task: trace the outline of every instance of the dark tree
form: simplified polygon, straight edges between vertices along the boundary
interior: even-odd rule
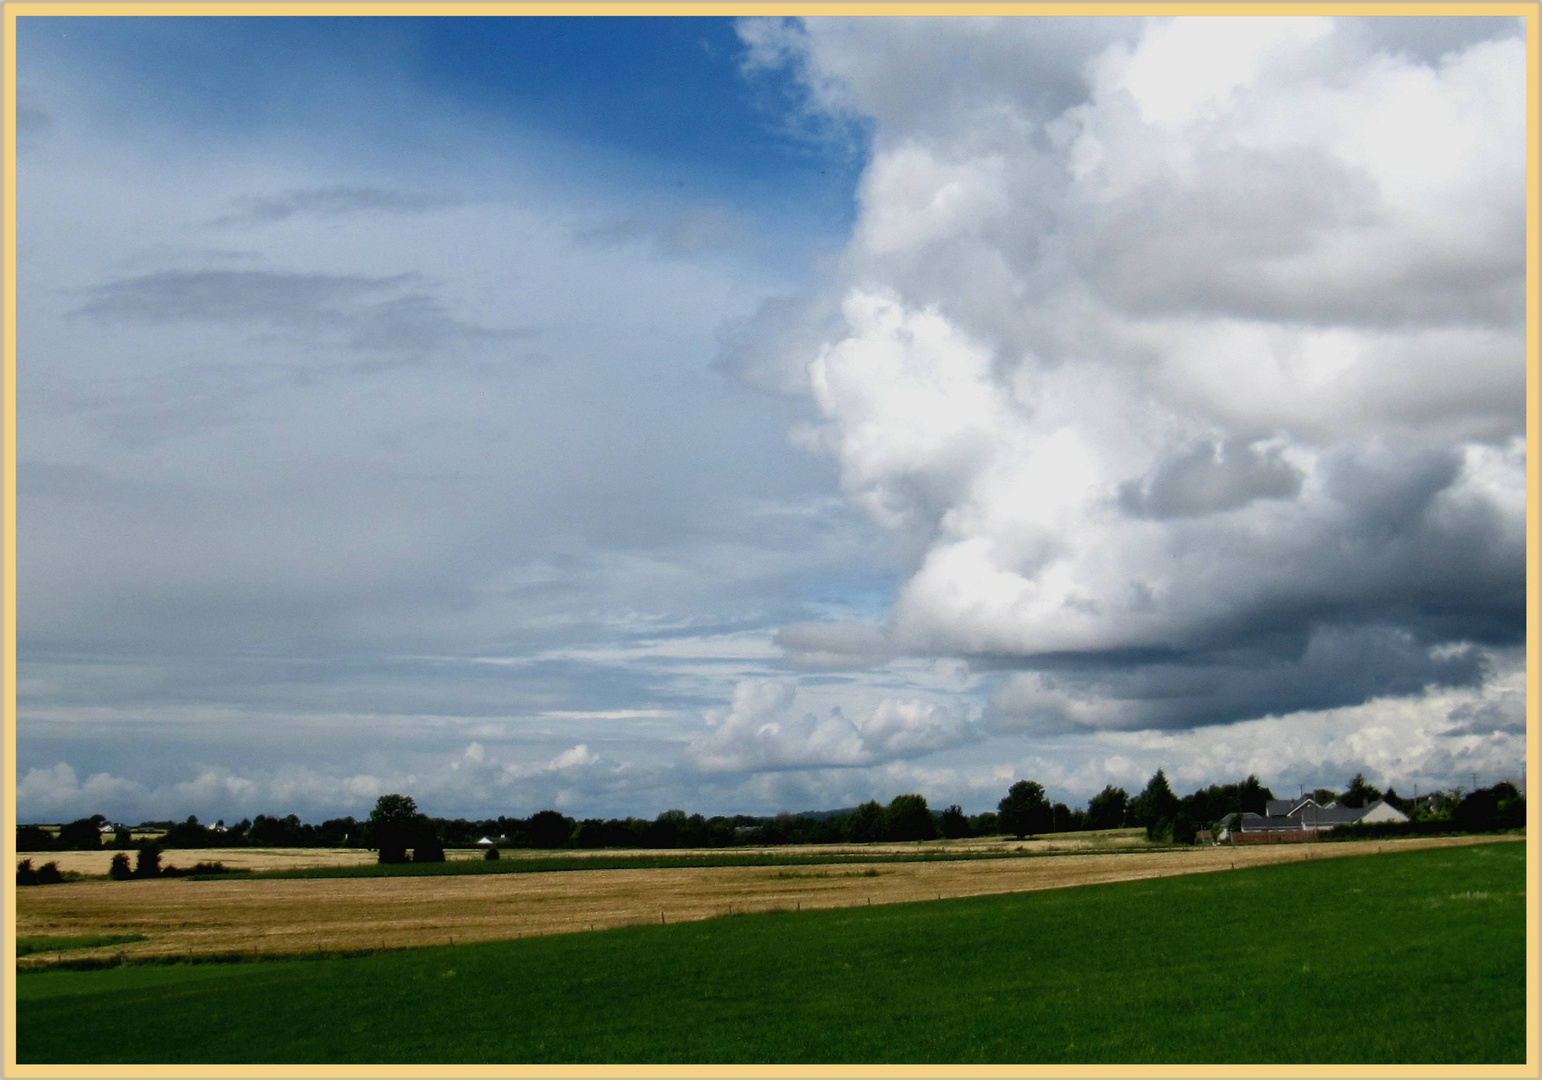
[[[17,827],[17,850],[29,852],[50,851],[55,850],[56,846],[55,838],[46,830],[36,826],[29,825]]]
[[[89,818],[83,818],[62,826],[59,836],[59,849],[64,850],[95,850],[102,848],[101,835],[101,826],[106,821],[100,814]]]
[[[18,864],[16,872],[16,886],[31,886],[37,884],[37,872],[30,859],[24,859]]]
[[[1159,769],[1152,777],[1143,791],[1130,802],[1127,816],[1131,825],[1146,827],[1149,837],[1154,839],[1169,832],[1171,820],[1178,810],[1179,802],[1171,789],[1163,770]]]
[[[437,862],[445,862],[445,854],[443,846],[438,837],[431,827],[420,826],[420,830],[413,849],[412,861],[416,863]]]
[[[1057,802],[1052,805],[1052,831],[1058,833],[1076,831],[1081,823],[1066,803]]]
[[[884,812],[886,838],[898,841],[931,840],[937,836],[936,824],[924,797],[919,794],[902,794],[894,798]]]
[[[130,879],[134,876],[130,865],[130,861],[126,853],[119,852],[113,856],[107,875],[113,880],[121,881]]]
[[[138,850],[136,863],[135,876],[141,878],[151,878],[159,876],[161,871],[160,864],[162,849],[155,843],[147,841],[142,842]]]
[[[564,848],[570,845],[575,822],[554,810],[543,810],[529,818],[528,827],[532,847],[545,849]]]
[[[1128,793],[1122,788],[1109,785],[1089,801],[1087,815],[1087,829],[1094,830],[1121,828],[1125,823],[1128,801]]]
[[[381,795],[368,819],[370,835],[378,852],[378,862],[382,864],[403,863],[408,861],[407,850],[416,826],[417,808],[415,801],[410,797],[398,794]]]
[[[1195,842],[1198,830],[1198,826],[1192,817],[1185,811],[1179,810],[1171,821],[1171,841],[1176,844],[1191,845]]]
[[[1346,806],[1354,808],[1360,808],[1371,804],[1381,798],[1381,791],[1366,781],[1363,773],[1357,773],[1351,780],[1345,792],[1339,797],[1339,801]]]
[[[847,819],[844,830],[847,840],[856,843],[868,843],[884,839],[886,822],[883,806],[875,800],[869,800],[856,808]]]
[[[1026,836],[1050,831],[1053,826],[1053,812],[1042,785],[1032,781],[1019,781],[1011,786],[1007,796],[998,803],[998,817],[1001,829],[1021,839]]]
[[[489,846],[484,853],[484,860],[489,861],[498,861],[500,857],[499,849],[495,846]]]
[[[953,803],[941,814],[939,825],[942,836],[949,839],[963,838],[969,835],[969,821],[959,805]]]
[[[1268,801],[1274,798],[1273,791],[1262,785],[1256,775],[1250,774],[1239,787],[1238,793],[1239,809],[1243,812],[1253,813],[1263,815],[1266,809]]]

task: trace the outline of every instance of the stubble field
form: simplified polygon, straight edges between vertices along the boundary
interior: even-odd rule
[[[143,941],[26,956],[21,966],[44,966],[66,960],[271,955],[407,948],[549,935],[636,925],[694,921],[732,914],[840,908],[1033,891],[1391,852],[1488,843],[1495,837],[1446,837],[1363,843],[1144,851],[1101,851],[973,860],[829,865],[653,868],[411,878],[87,881],[17,891],[18,937],[143,936]],[[204,851],[198,857],[210,861],[224,853]]]

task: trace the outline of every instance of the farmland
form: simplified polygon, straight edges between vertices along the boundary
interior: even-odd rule
[[[143,941],[29,957],[23,963],[44,965],[61,961],[289,954],[416,947],[708,919],[728,914],[851,907],[1037,890],[1217,871],[1289,861],[1357,858],[1374,852],[1493,842],[1491,837],[1392,840],[1385,843],[1167,850],[1068,848],[1058,855],[951,859],[936,861],[609,869],[551,873],[413,877],[92,881],[18,890],[18,934],[24,936],[143,935]]]
[[[1519,1062],[1525,1059],[1525,846],[1514,842],[1434,845],[1410,842],[1356,857],[1304,858],[1300,850],[1247,850],[1245,867],[1227,873],[1176,872],[1165,854],[886,865],[878,877],[779,877],[762,867],[760,901],[781,904],[796,890],[825,891],[826,909],[648,925],[337,958],[232,964],[127,965],[104,970],[31,972],[18,978],[19,1060],[23,1062],[1306,1062]],[[614,871],[421,880],[94,883],[31,892],[179,890],[187,918],[216,895],[202,890],[244,883],[278,897],[290,890],[370,889],[383,908],[410,901],[398,890],[553,886],[564,878],[597,889]],[[1034,891],[908,904],[942,872],[1002,874],[1014,861],[1040,868],[1086,866],[1084,888],[1015,883]],[[1182,875],[1095,883],[1100,859]],[[890,889],[874,906],[836,907],[840,889]],[[644,871],[688,897],[694,872]],[[599,891],[616,905],[640,886]],[[530,897],[510,896],[508,906],[541,909]],[[440,911],[448,916],[468,905],[463,895]],[[126,1016],[159,1018],[155,1023],[121,1023]]]

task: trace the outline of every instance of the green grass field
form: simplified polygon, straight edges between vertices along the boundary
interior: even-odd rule
[[[46,952],[59,952],[80,949],[87,949],[146,940],[143,934],[118,934],[112,935],[40,936],[18,937],[16,945],[17,957]]]
[[[1525,846],[1505,843],[1288,864],[1238,871],[994,897],[761,916],[325,960],[135,966],[28,974],[18,977],[18,1049],[20,1062],[356,1062],[360,1063],[479,1062],[1315,1062],[1523,1062],[1525,1057]]]

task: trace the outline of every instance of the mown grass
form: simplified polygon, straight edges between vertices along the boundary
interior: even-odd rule
[[[16,943],[16,956],[21,957],[37,953],[96,948],[147,940],[142,934],[119,934],[115,935],[34,936],[18,937]]]
[[[591,870],[833,865],[852,864],[930,862],[1146,853],[1190,849],[1153,844],[1127,848],[1098,848],[1034,851],[1007,850],[989,851],[950,850],[808,853],[736,852],[647,855],[556,855],[480,860],[451,860],[445,862],[316,866],[243,872],[243,880],[272,879],[449,876],[488,874],[565,872]],[[193,880],[205,880],[212,876],[193,874]]]
[[[328,960],[139,967],[27,974],[18,979],[18,1060],[31,1063],[168,1062],[957,1062],[1492,1063],[1525,1061],[1525,845],[1507,843],[1276,865],[1238,871],[993,897],[745,917]]]

